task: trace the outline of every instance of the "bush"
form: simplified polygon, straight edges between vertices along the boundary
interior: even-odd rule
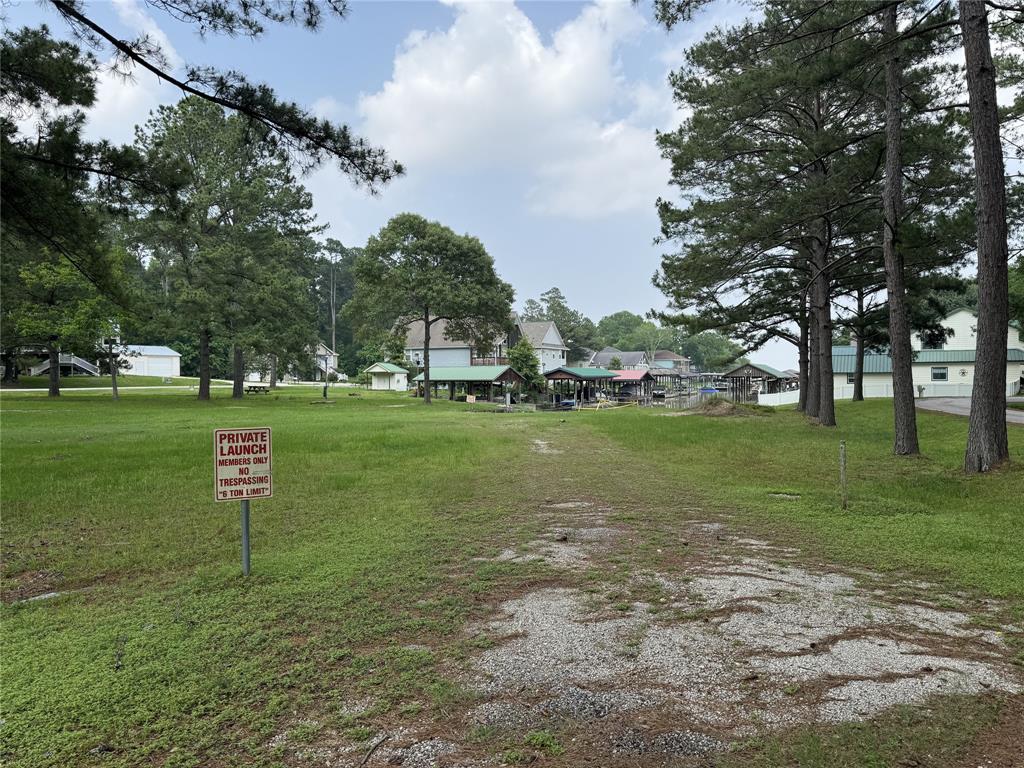
[[[542,388],[545,382],[544,377],[539,373],[540,363],[533,348],[526,339],[522,338],[508,351],[509,365],[526,379],[526,386],[528,390]]]

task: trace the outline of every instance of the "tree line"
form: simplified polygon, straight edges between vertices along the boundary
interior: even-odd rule
[[[350,248],[328,237],[312,213],[312,199],[297,178],[301,171],[333,159],[350,178],[374,192],[404,169],[365,141],[280,99],[267,87],[248,83],[243,76],[186,66],[188,80],[175,80],[154,39],[120,40],[91,16],[86,3],[48,0],[68,26],[68,39],[60,39],[46,26],[5,29],[0,45],[2,169],[2,301],[0,327],[5,380],[18,378],[20,350],[42,350],[48,359],[50,395],[60,395],[60,353],[71,352],[100,363],[110,373],[116,397],[118,369],[125,361],[113,339],[142,344],[168,344],[182,354],[182,372],[198,376],[199,399],[208,399],[212,379],[232,379],[234,396],[241,398],[246,371],[257,370],[273,383],[281,372],[311,367],[313,346],[321,339],[339,354],[339,369],[350,374],[376,360],[401,358],[403,324],[409,304],[440,309],[427,320],[457,318],[450,327],[482,342],[506,326],[512,293],[494,274],[493,263],[479,242],[412,215],[397,217],[363,248]],[[94,104],[101,57],[111,55],[120,75],[146,69],[179,86],[184,96],[177,104],[157,108],[127,147],[86,139],[86,110]],[[262,35],[269,25],[299,23],[315,29],[327,14],[342,15],[345,4],[246,4],[156,1],[152,6],[213,33]],[[593,322],[570,309],[555,289],[525,307],[527,317],[554,319],[572,344],[572,356],[601,340]],[[416,233],[434,253],[434,273],[410,261],[407,271],[379,269],[397,239]],[[449,246],[455,256],[442,265],[435,250]],[[471,263],[478,270],[468,285],[459,275]],[[619,336],[605,343],[636,343]]]
[[[185,64],[182,78],[173,73],[158,39],[147,33],[128,41],[111,32],[84,0],[45,0],[45,4],[65,26],[65,36],[55,35],[48,26],[5,28],[0,46],[0,236],[3,245],[0,333],[6,376],[16,376],[18,349],[44,348],[50,361],[50,392],[59,395],[59,351],[102,352],[97,341],[119,335],[139,341],[175,342],[200,375],[199,397],[207,398],[212,375],[234,374],[236,396],[242,391],[239,373],[245,356],[264,357],[272,376],[283,358],[296,360],[316,337],[316,306],[325,298],[339,247],[316,240],[322,230],[312,215],[310,198],[295,174],[331,162],[357,184],[374,193],[403,171],[402,166],[346,127],[315,116],[239,72]],[[262,37],[272,26],[292,25],[314,30],[348,10],[344,0],[315,3],[292,0],[264,3],[153,0],[148,8],[207,35]],[[95,104],[98,73],[111,67],[121,77],[148,72],[182,91],[184,101],[157,111],[127,147],[85,138],[86,110]]]
[[[971,258],[977,259],[977,356],[965,469],[984,472],[1009,457],[1005,422],[1007,325],[1010,319],[1008,222],[1021,222],[1022,184],[1005,175],[1003,142],[1024,114],[1024,67],[1019,52],[993,57],[991,38],[1020,43],[1022,8],[973,0],[882,0],[875,2],[768,0],[756,4],[758,17],[732,27],[717,28],[686,51],[685,63],[669,77],[675,100],[689,115],[677,129],[657,135],[680,198],[658,200],[662,243],[672,246],[654,280],[672,304],[661,320],[692,329],[722,328],[753,350],[774,338],[792,343],[798,352],[802,411],[817,425],[836,425],[831,348],[838,329],[857,341],[860,372],[866,348],[887,349],[893,361],[894,451],[902,455],[919,453],[911,369],[911,333],[940,341],[944,331],[933,293],[948,288]],[[659,0],[655,5],[659,20],[668,28],[690,18],[704,4],[698,0]],[[996,101],[996,87],[1017,87],[1016,101],[1001,108]]]

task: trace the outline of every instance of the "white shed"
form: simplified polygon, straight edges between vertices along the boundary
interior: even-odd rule
[[[408,371],[403,367],[387,362],[379,362],[370,366],[363,371],[370,375],[370,390],[385,390],[404,391],[408,389]]]
[[[131,375],[166,377],[175,377],[180,376],[180,354],[167,346],[137,345],[123,345],[126,362],[124,373]]]

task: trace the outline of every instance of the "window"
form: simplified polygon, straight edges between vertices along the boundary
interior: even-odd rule
[[[848,373],[847,376],[847,383],[850,384],[854,384],[855,382],[855,374],[853,373]]]
[[[931,367],[931,381],[948,381],[948,367]]]

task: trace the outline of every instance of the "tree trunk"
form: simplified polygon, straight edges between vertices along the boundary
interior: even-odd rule
[[[336,302],[336,283],[334,254],[332,252],[331,257],[330,301],[331,321],[331,339],[332,343],[331,348],[332,352],[337,352],[336,337],[336,321],[337,317]]]
[[[3,382],[8,383],[14,383],[17,379],[17,353],[14,348],[10,347],[4,350],[3,356],[4,364]]]
[[[209,329],[204,327],[199,331],[199,383],[198,400],[210,400],[211,369],[210,371],[210,334]]]
[[[798,372],[799,400],[797,410],[801,412],[806,412],[807,406],[807,391],[809,384],[808,360],[809,354],[808,321],[806,302],[801,298],[801,308],[799,319],[798,364]]]
[[[244,396],[244,360],[242,348],[236,342],[233,346],[233,357],[232,372],[233,380],[232,399],[242,399]]]
[[[430,377],[430,325],[429,310],[424,312],[424,346],[423,369],[424,399],[424,403],[428,405],[431,404]]]
[[[817,320],[816,309],[812,301],[808,311],[808,377],[807,392],[805,404],[805,415],[810,419],[815,420],[818,416],[820,401],[820,373],[818,360],[819,338],[819,326]]]
[[[275,389],[277,385],[277,371],[278,359],[276,354],[270,354],[270,361],[269,384],[269,389]]]
[[[894,421],[894,454],[899,455],[917,455],[919,451],[912,370],[913,355],[910,336],[910,325],[907,313],[904,262],[900,241],[900,233],[903,204],[902,173],[902,66],[897,38],[897,6],[893,5],[884,11],[884,32],[890,43],[886,66],[886,153],[883,195],[883,259],[885,268],[889,318],[890,353],[892,364]]]
[[[978,306],[975,369],[964,468],[969,473],[988,471],[1009,459],[1006,414],[1007,327],[1009,320],[1008,291],[1008,238],[1006,212],[1005,179],[997,109],[995,71],[991,55],[986,4],[977,0],[960,0],[960,17],[966,65],[976,183]]]
[[[831,351],[833,326],[831,316],[830,293],[830,277],[827,267],[827,260],[825,223],[820,221],[817,240],[813,248],[814,264],[816,276],[811,290],[815,305],[815,319],[818,327],[817,370],[819,392],[817,416],[819,424],[825,426],[835,426],[834,386]]]
[[[864,401],[863,387],[864,365],[864,358],[865,352],[863,339],[859,334],[853,338],[856,345],[855,362],[853,401]]]
[[[61,393],[60,390],[60,373],[59,350],[55,340],[50,342],[47,346],[48,357],[49,361],[49,382],[48,397],[59,397]]]
[[[115,355],[113,341],[112,339],[108,345],[108,363],[111,375],[112,397],[115,400],[119,399],[117,376],[117,356]]]

